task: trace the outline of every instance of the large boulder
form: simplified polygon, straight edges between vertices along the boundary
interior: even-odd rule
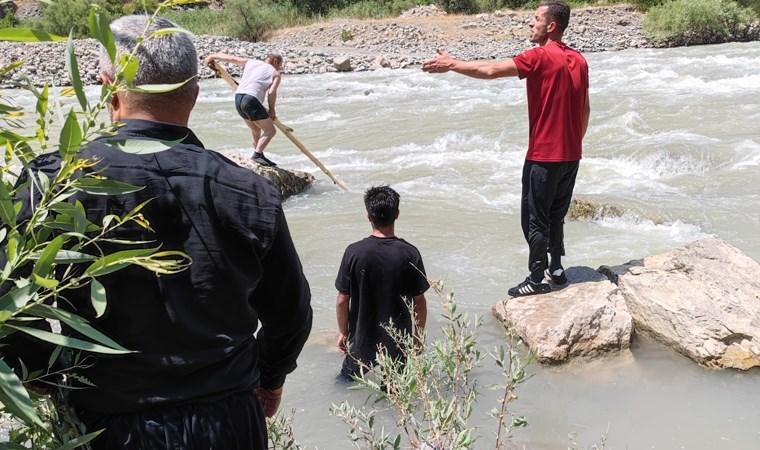
[[[255,162],[250,158],[242,155],[236,152],[220,152],[226,157],[242,167],[247,168],[268,179],[279,189],[283,200],[290,196],[299,194],[305,191],[310,186],[314,179],[310,173],[283,169],[279,167],[269,167],[263,166]]]
[[[760,265],[739,250],[722,240],[711,238],[694,242],[685,247],[618,266],[603,266],[598,269],[576,267],[567,269],[568,286],[547,294],[506,300],[498,303],[493,309],[495,315],[514,329],[536,354],[539,362],[552,363],[563,362],[575,356],[597,356],[611,351],[628,349],[631,336],[631,320],[637,333],[645,333],[705,366],[713,368],[732,368],[746,370],[760,365]]]
[[[603,274],[587,267],[573,267],[565,270],[569,283],[566,287],[546,294],[503,300],[493,307],[492,312],[508,326],[513,326],[516,332],[536,355],[540,363],[563,363],[574,357],[594,357],[621,351],[628,351],[632,334],[632,319],[618,288]]]
[[[616,281],[634,321],[636,332],[645,332],[683,354],[708,367],[747,369],[760,365],[760,265],[736,248],[720,239],[712,238],[695,242],[685,247],[615,267],[600,268]]]

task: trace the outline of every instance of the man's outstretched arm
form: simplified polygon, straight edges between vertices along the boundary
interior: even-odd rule
[[[211,61],[218,61],[230,64],[234,64],[244,68],[249,59],[247,58],[239,57],[223,53],[213,53],[204,58],[204,65],[208,66]]]
[[[429,73],[444,73],[449,71],[453,71],[473,78],[486,79],[491,79],[505,77],[518,76],[517,66],[512,59],[497,62],[487,61],[462,61],[454,59],[448,52],[441,50],[437,50],[438,57],[424,62],[422,66],[422,70]]]

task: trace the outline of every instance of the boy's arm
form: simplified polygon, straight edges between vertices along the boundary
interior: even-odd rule
[[[348,323],[349,313],[349,304],[350,296],[347,294],[338,292],[336,303],[336,313],[339,331],[339,336],[337,344],[341,353],[346,354],[347,350]]]

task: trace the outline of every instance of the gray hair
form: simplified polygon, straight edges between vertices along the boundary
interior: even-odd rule
[[[271,51],[266,54],[265,59],[269,59],[274,62],[278,62],[281,63],[283,62],[283,58],[281,54],[279,52],[275,51]]]
[[[139,60],[139,66],[134,81],[135,85],[156,84],[171,84],[180,83],[193,77],[197,77],[198,71],[198,61],[196,49],[189,35],[185,33],[170,33],[148,38],[153,33],[161,29],[178,27],[169,20],[157,17],[148,27],[149,17],[145,15],[130,15],[118,19],[111,23],[111,30],[113,34],[117,52],[116,61],[120,55],[131,53],[138,44],[138,38],[144,38],[135,54]],[[100,59],[101,71],[112,79],[115,77],[116,65],[110,61],[106,50],[101,45]],[[168,94],[180,94],[180,91],[192,90],[194,96],[197,79],[193,79],[181,88]]]

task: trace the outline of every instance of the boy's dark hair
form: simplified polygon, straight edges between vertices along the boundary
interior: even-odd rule
[[[564,32],[569,23],[570,13],[570,7],[562,0],[542,0],[540,6],[547,6],[547,14],[556,21],[560,32]]]
[[[396,219],[399,209],[400,197],[398,193],[387,185],[382,186],[372,187],[366,191],[364,198],[365,207],[372,223],[376,226],[386,226],[392,224]]]

